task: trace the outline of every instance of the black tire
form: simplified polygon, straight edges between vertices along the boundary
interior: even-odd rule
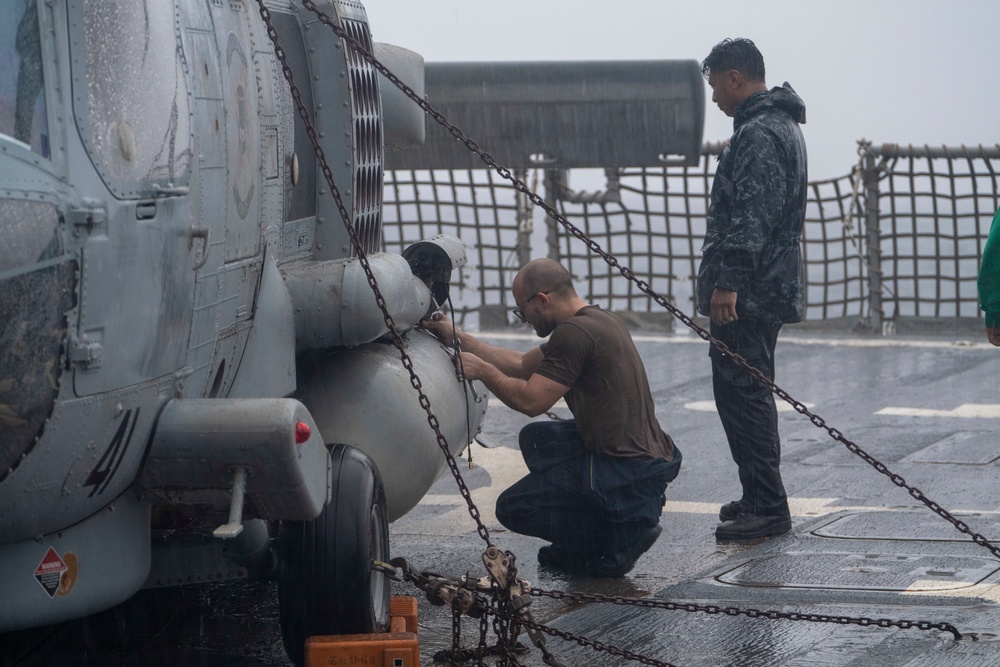
[[[321,635],[367,633],[386,631],[389,623],[390,586],[387,576],[372,569],[372,560],[389,560],[388,524],[384,489],[375,464],[367,454],[352,446],[337,445],[332,448],[333,472],[331,501],[314,521],[306,522],[283,522],[280,529],[279,598],[280,621],[285,649],[290,659],[298,665],[304,663],[304,643],[307,637]]]

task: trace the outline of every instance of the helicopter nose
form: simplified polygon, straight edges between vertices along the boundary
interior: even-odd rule
[[[0,308],[0,483],[34,445],[54,407],[59,383],[61,354],[67,331],[67,312],[73,307],[77,270],[76,261],[64,255],[58,226],[59,216],[56,207],[49,203],[12,199],[0,199]]]

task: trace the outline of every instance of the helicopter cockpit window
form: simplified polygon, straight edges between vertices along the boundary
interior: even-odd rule
[[[58,213],[54,205],[42,202],[35,202],[2,198],[0,202],[0,232],[4,241],[0,246],[0,276],[7,272],[34,265],[57,257],[63,253],[58,230]]]
[[[152,183],[180,185],[187,181],[191,157],[191,145],[187,88],[175,29],[174,4],[157,0],[114,2],[103,0],[85,0],[82,4],[84,54],[74,53],[75,81],[83,74],[86,94],[86,107],[81,109],[78,98],[75,114],[94,164],[113,191],[123,196],[148,195]]]
[[[42,66],[42,56],[36,0],[10,0],[0,4],[0,133],[31,147],[32,151],[45,157],[49,156],[49,138]]]

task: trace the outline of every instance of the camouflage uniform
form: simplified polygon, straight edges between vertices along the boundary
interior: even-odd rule
[[[774,351],[781,324],[802,320],[805,309],[805,286],[800,239],[805,212],[807,188],[806,148],[799,124],[805,122],[805,106],[787,83],[782,87],[752,94],[734,112],[734,133],[720,160],[712,189],[705,244],[698,279],[698,311],[709,316],[712,293],[716,287],[737,292],[737,321],[723,325],[711,324],[711,333],[772,381],[774,377]],[[713,346],[709,353],[712,360],[714,397],[743,489],[739,510],[741,514],[785,520],[789,517],[787,498],[779,470],[780,454],[776,407],[772,393]],[[722,523],[719,535],[736,530]]]
[[[783,87],[755,93],[735,110],[733,137],[721,155],[713,184],[702,260],[698,276],[698,312],[708,316],[713,289],[717,287],[738,292],[737,313],[740,318],[776,323],[801,322],[805,311],[805,285],[800,242],[807,195],[806,148],[798,123],[805,123],[805,105],[787,83]]]

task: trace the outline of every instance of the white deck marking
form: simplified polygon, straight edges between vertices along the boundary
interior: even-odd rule
[[[718,412],[714,401],[709,400],[707,401],[695,401],[684,404],[684,408],[692,411],[713,412]],[[783,400],[776,400],[776,404],[778,412],[795,412],[794,408],[789,404]],[[813,403],[804,402],[803,405],[810,409],[814,407]]]
[[[912,511],[919,508],[909,507],[861,506],[835,504],[840,498],[804,497],[789,496],[788,501],[791,515],[797,517],[817,517],[846,511],[861,512],[881,512]],[[717,515],[721,505],[729,501],[717,502],[699,502],[675,501],[667,500],[663,512],[702,514]],[[956,514],[973,513],[983,515],[999,515],[1000,511],[995,511],[976,509],[959,509],[952,512]],[[668,485],[667,494],[669,498],[670,490]]]
[[[889,415],[923,417],[941,417],[974,418],[1000,419],[1000,404],[963,404],[951,410],[896,407],[887,407],[877,411],[875,415]]]
[[[909,585],[906,591],[902,591],[902,595],[927,595],[929,591],[933,591],[934,596],[945,596],[969,598],[976,597],[994,602],[1000,602],[1000,586],[995,583],[984,583],[949,580],[918,580]],[[986,579],[993,579],[992,575]]]

